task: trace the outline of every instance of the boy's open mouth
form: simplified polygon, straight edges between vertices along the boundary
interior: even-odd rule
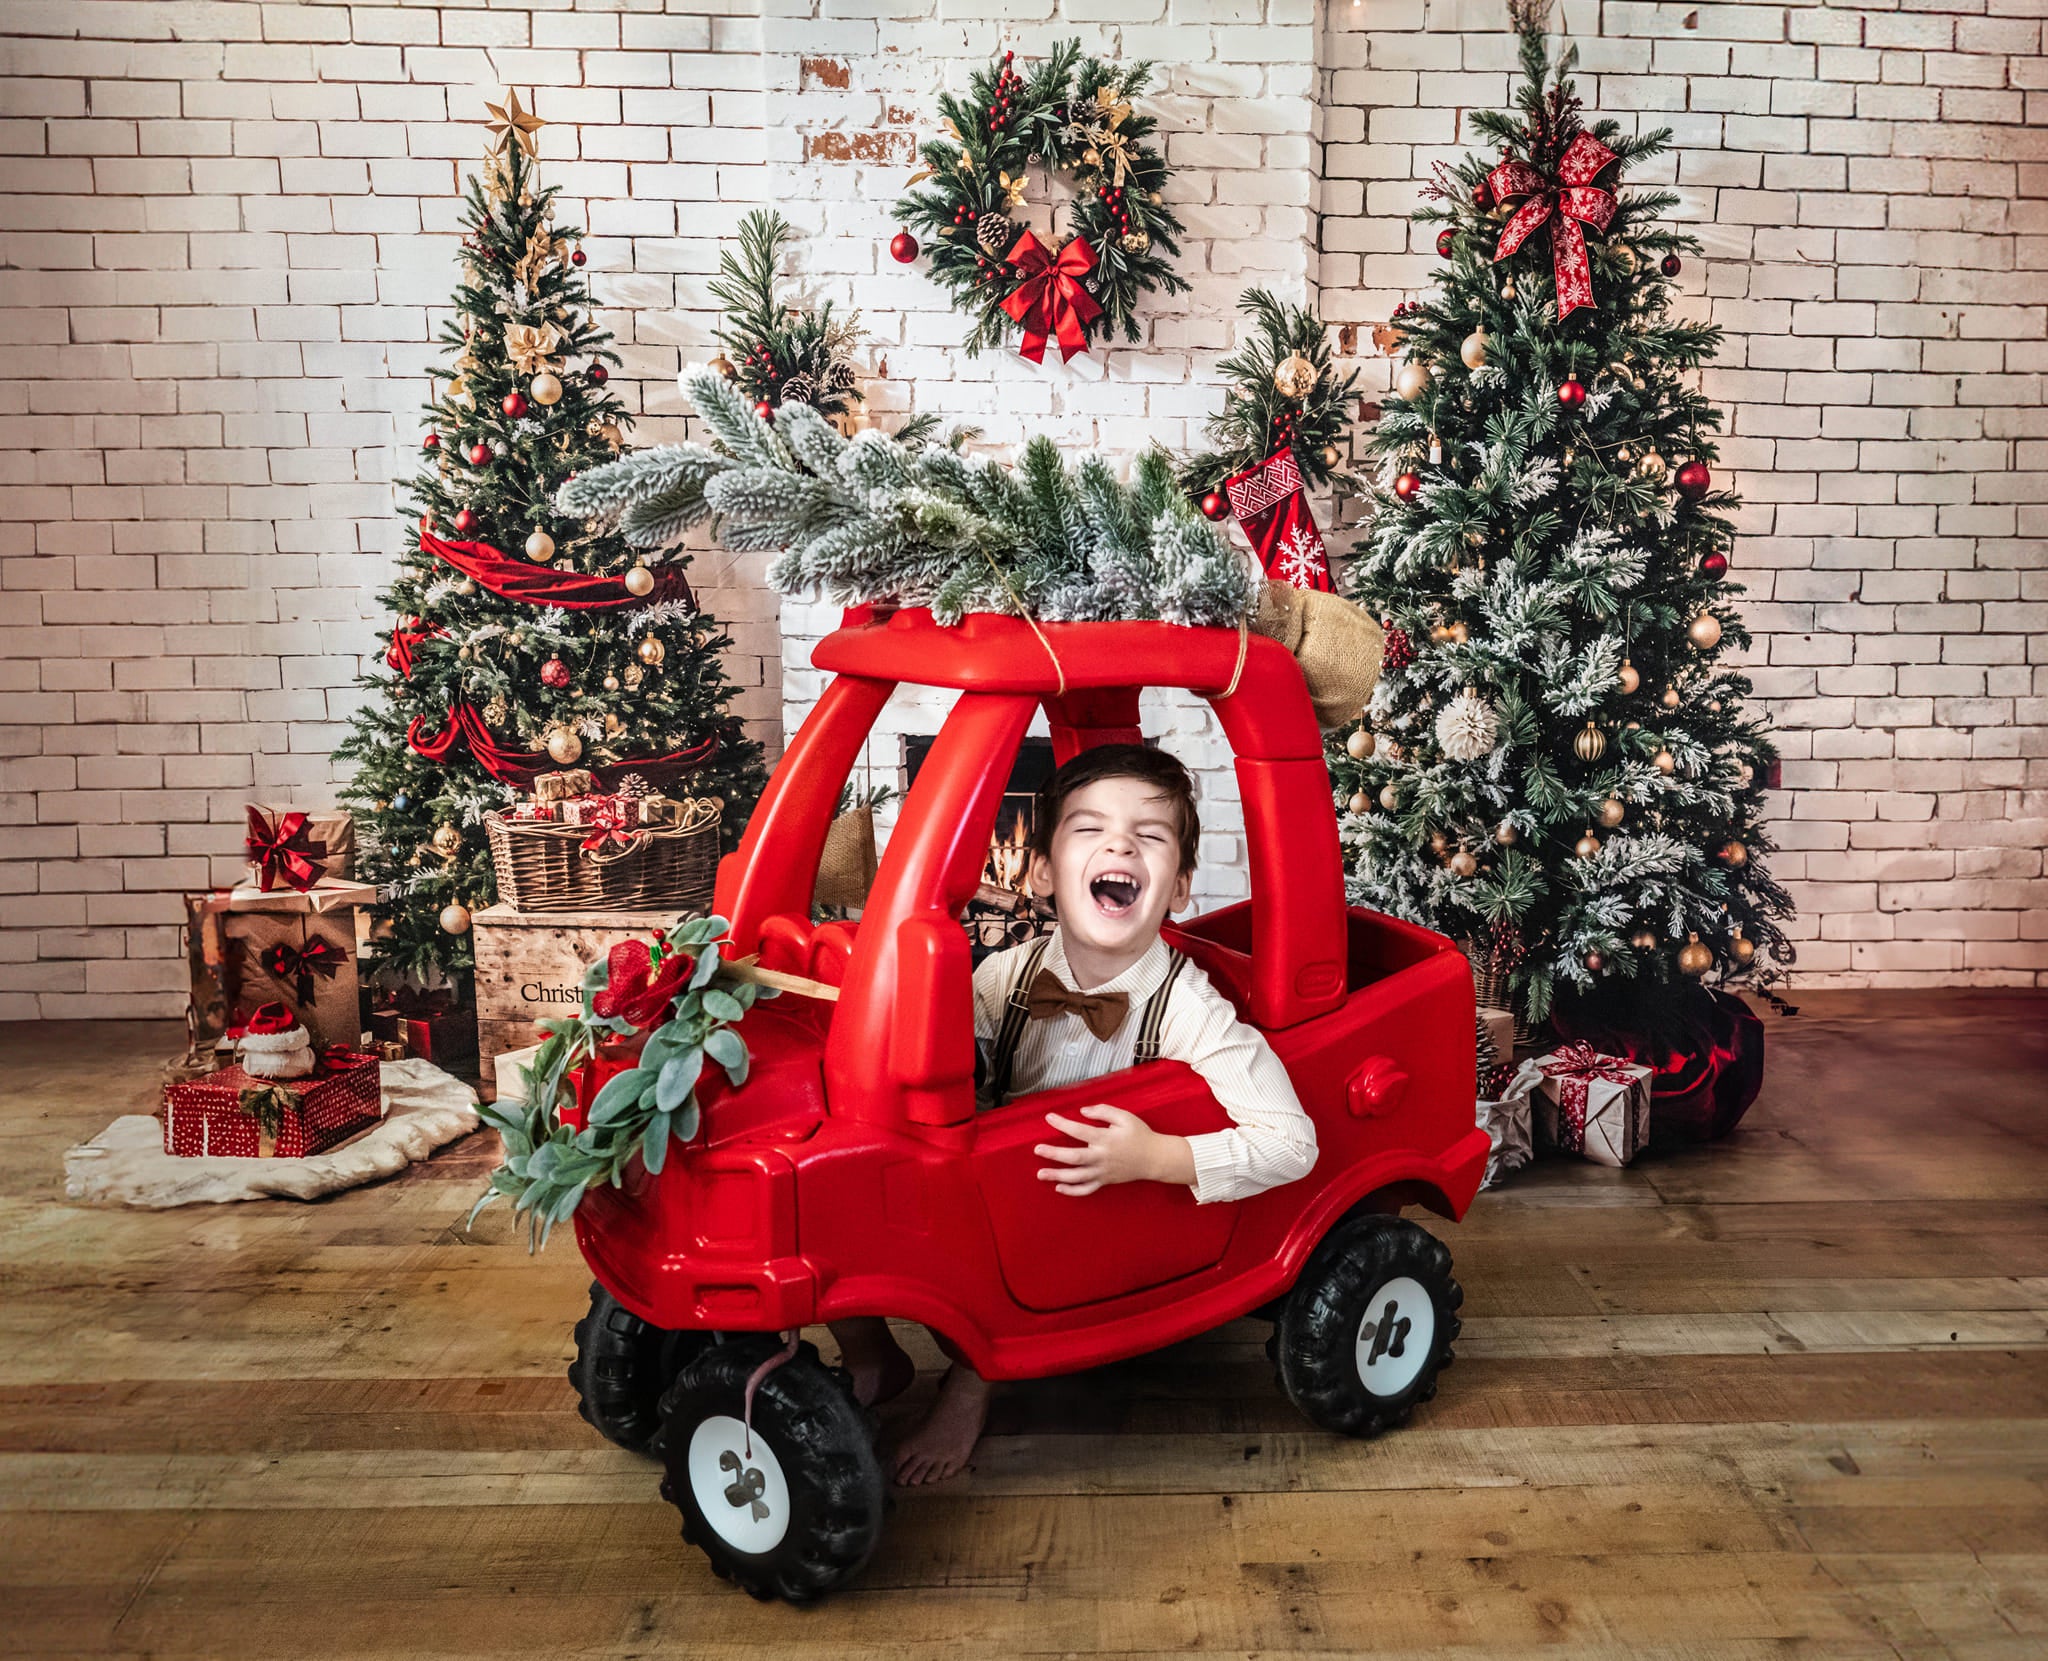
[[[1119,917],[1125,915],[1135,906],[1141,891],[1141,884],[1136,877],[1121,872],[1109,872],[1094,878],[1090,884],[1089,892],[1099,912],[1108,917]]]

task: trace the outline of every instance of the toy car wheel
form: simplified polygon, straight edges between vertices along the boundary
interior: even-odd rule
[[[749,1377],[780,1349],[773,1339],[748,1335],[710,1346],[687,1365],[664,1402],[664,1426],[654,1449],[667,1465],[661,1493],[681,1511],[683,1537],[704,1551],[715,1571],[759,1598],[809,1603],[844,1584],[865,1565],[879,1539],[884,1503],[884,1479],[859,1409],[841,1383],[823,1367],[811,1343],[761,1378],[753,1398],[749,1429],[744,1395]]]
[[[1368,1437],[1406,1422],[1414,1406],[1433,1397],[1438,1373],[1451,1362],[1462,1296],[1447,1247],[1421,1228],[1395,1217],[1369,1215],[1342,1224],[1320,1243],[1281,1311],[1275,1334],[1275,1358],[1283,1391],[1304,1415],[1324,1430]]]
[[[580,1415],[608,1440],[634,1451],[645,1451],[661,1426],[660,1400],[685,1365],[711,1341],[707,1333],[665,1330],[645,1321],[620,1304],[601,1284],[592,1282],[590,1311],[575,1327],[576,1355],[567,1372],[576,1393]]]

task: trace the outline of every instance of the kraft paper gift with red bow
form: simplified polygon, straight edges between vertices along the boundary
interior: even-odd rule
[[[351,875],[354,847],[352,816],[344,810],[308,810],[265,804],[248,804],[245,847],[250,869],[250,883],[265,892],[284,888],[304,892],[324,879],[344,881]]]
[[[1614,1056],[1602,1055],[1583,1043],[1571,1043],[1533,1063],[1540,1074],[1537,1125],[1546,1144],[1610,1167],[1627,1166],[1649,1141],[1651,1069]]]
[[[250,1077],[240,1066],[228,1066],[200,1079],[165,1086],[163,1111],[165,1152],[180,1157],[304,1157],[330,1149],[379,1121],[382,1115],[379,1063],[375,1057],[351,1048],[335,1047],[322,1051],[317,1071],[309,1078],[283,1082]]]
[[[231,1012],[242,1017],[261,1004],[275,1000],[285,1003],[308,1029],[316,1046],[355,1045],[363,1032],[354,905],[314,905],[319,889],[305,895],[236,890],[229,896],[222,922]],[[276,910],[278,900],[298,901],[297,910]],[[362,904],[374,898],[374,889],[362,889]]]

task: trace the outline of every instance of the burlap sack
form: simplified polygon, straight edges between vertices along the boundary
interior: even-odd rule
[[[813,897],[814,905],[856,908],[864,905],[879,866],[872,809],[862,805],[836,817],[828,827]]]
[[[1356,720],[1379,679],[1385,640],[1380,625],[1352,601],[1333,593],[1303,589],[1275,579],[1263,585],[1257,612],[1250,624],[1254,631],[1280,642],[1299,661],[1319,724],[1326,729],[1336,729]]]

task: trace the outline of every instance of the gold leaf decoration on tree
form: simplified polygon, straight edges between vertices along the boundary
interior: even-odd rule
[[[563,335],[554,323],[550,322],[536,326],[520,324],[507,325],[505,332],[505,345],[517,371],[522,374],[533,375],[552,368],[563,343]]]
[[[1132,105],[1122,98],[1120,88],[1104,86],[1096,89],[1096,109],[1088,113],[1082,124],[1088,146],[1081,158],[1121,190],[1130,170],[1129,137],[1118,129],[1132,112]]]
[[[565,262],[568,251],[567,244],[553,235],[552,227],[543,224],[530,235],[524,252],[513,268],[515,279],[529,290],[537,288],[541,276],[548,265]]]
[[[490,154],[497,156],[504,152],[509,138],[527,158],[538,159],[536,132],[548,123],[521,107],[516,89],[508,89],[504,102],[500,104],[485,103],[491,119],[485,124],[491,136]]]

